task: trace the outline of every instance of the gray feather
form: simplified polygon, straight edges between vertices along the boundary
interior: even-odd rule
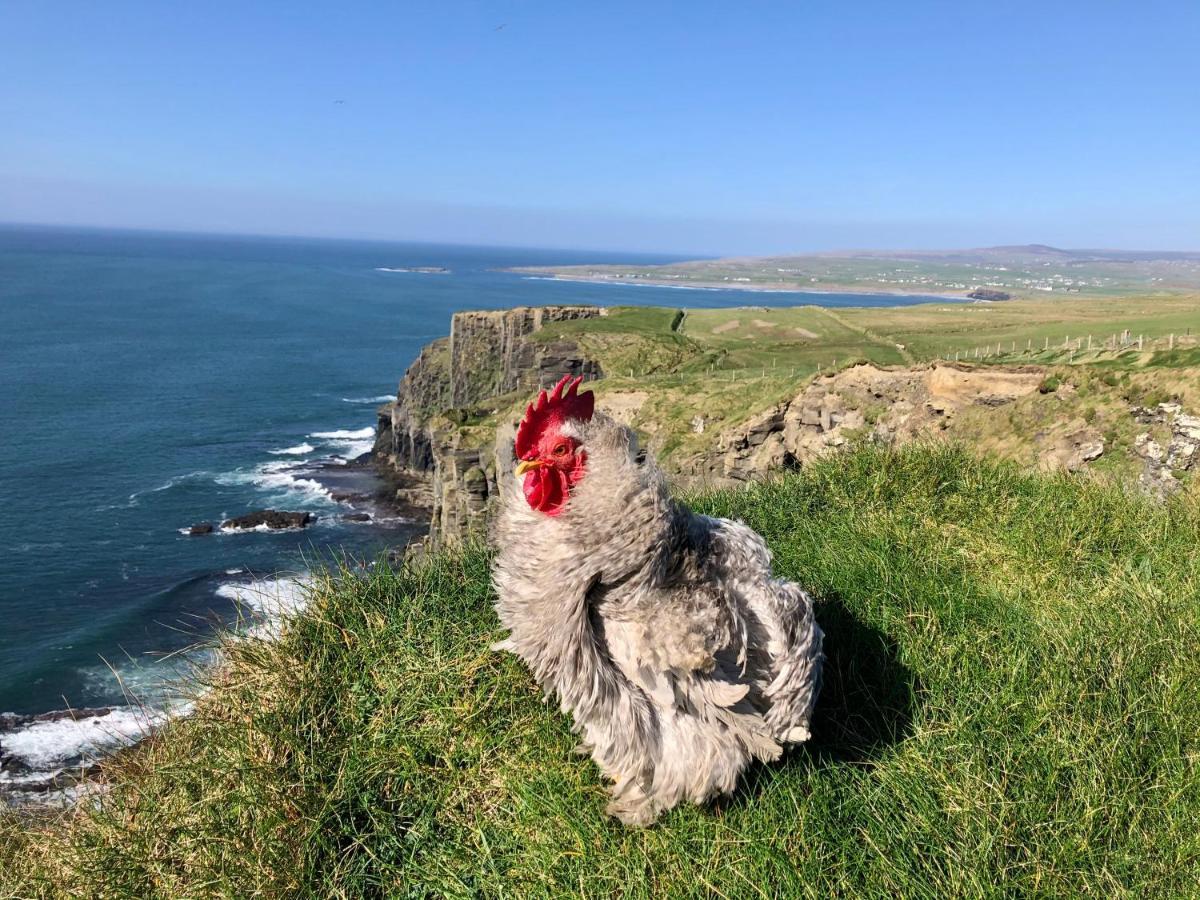
[[[561,515],[552,518],[529,508],[516,481],[510,478],[494,534],[499,550],[493,573],[499,618],[511,635],[495,647],[517,653],[543,687],[573,717],[582,745],[613,784],[609,812],[631,825],[649,824],[663,811],[685,801],[700,803],[732,791],[751,760],[777,760],[784,746],[806,740],[820,680],[822,634],[814,619],[811,599],[799,586],[773,577],[766,543],[744,524],[696,515],[671,499],[662,476],[651,460],[638,464],[633,433],[599,413],[588,423],[574,423],[588,454],[587,470]]]

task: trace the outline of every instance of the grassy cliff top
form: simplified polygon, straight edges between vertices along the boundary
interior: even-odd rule
[[[491,603],[486,551],[435,556],[420,567],[324,577],[307,611],[274,644],[253,638],[227,643],[227,665],[193,715],[108,767],[109,791],[58,821],[0,819],[0,895],[9,896],[775,896],[1182,896],[1200,881],[1200,616],[1200,510],[1194,495],[1160,507],[1120,489],[1062,476],[1031,475],[951,449],[916,446],[899,452],[865,448],[743,492],[708,495],[696,504],[707,512],[743,518],[767,537],[779,571],[818,595],[817,616],[827,633],[827,673],[811,744],[753,772],[736,798],[713,807],[677,809],[648,831],[628,831],[603,816],[602,786],[590,761],[573,755],[570,727],[514,658],[488,650],[499,634]]]
[[[720,434],[779,403],[797,396],[816,374],[842,370],[857,362],[899,367],[957,358],[970,365],[1038,365],[1070,388],[1055,398],[1030,398],[1005,415],[989,410],[963,417],[950,431],[965,442],[982,443],[1012,459],[1034,459],[1040,451],[1031,439],[1048,421],[1099,420],[1098,428],[1113,440],[1131,439],[1130,402],[1147,396],[1177,397],[1192,409],[1200,402],[1200,296],[1138,296],[1119,298],[1022,301],[977,304],[938,302],[887,308],[760,307],[709,309],[613,307],[606,316],[551,323],[532,336],[541,342],[569,338],[600,365],[606,377],[589,385],[603,402],[637,428],[652,451],[670,467],[687,467],[688,460],[710,453]],[[491,443],[497,423],[518,419],[530,397],[525,390],[489,402],[490,412],[461,434],[464,446]]]

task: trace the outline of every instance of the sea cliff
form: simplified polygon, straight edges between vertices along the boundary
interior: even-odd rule
[[[491,419],[499,409],[512,405],[515,397],[551,385],[565,373],[596,379],[604,374],[598,362],[584,354],[577,341],[566,338],[539,339],[548,324],[606,316],[607,309],[581,306],[550,306],[456,313],[452,318],[449,336],[428,344],[403,376],[395,400],[379,408],[375,455],[378,465],[390,475],[417,479],[417,486],[397,486],[398,499],[423,505],[431,509],[430,539],[436,543],[453,542],[484,528],[487,510],[496,496],[498,475],[511,466],[507,445]]]
[[[448,335],[426,346],[402,378],[395,400],[380,407],[375,462],[392,481],[395,498],[430,509],[429,544],[444,545],[484,533],[501,484],[513,465],[511,445],[515,423],[538,388],[549,387],[565,374],[582,375],[596,392],[598,408],[633,428],[676,486],[697,491],[753,483],[772,472],[800,468],[857,441],[889,445],[943,438],[1038,469],[1114,475],[1160,497],[1180,491],[1200,464],[1200,419],[1188,413],[1200,404],[1192,379],[1192,363],[1168,340],[1165,347],[1126,337],[1084,349],[1079,338],[1056,349],[1015,333],[975,361],[916,357],[902,342],[855,323],[852,310],[834,312],[813,307],[694,310],[553,306],[455,314]],[[970,309],[950,311],[971,325]]]

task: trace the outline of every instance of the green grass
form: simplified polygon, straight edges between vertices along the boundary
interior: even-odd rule
[[[857,308],[838,310],[847,321],[868,328],[887,338],[906,345],[918,359],[936,358],[954,352],[970,353],[974,348],[1000,344],[1007,352],[1015,342],[1019,354],[1031,343],[1034,351],[1061,346],[1066,338],[1076,341],[1091,334],[1096,349],[1112,335],[1128,329],[1135,339],[1140,333],[1147,341],[1164,339],[1171,334],[1200,333],[1200,300],[1194,294],[1182,296],[1134,296],[1104,299],[1029,300],[987,304],[933,303],[887,308]]]
[[[1056,367],[1055,378],[1076,381],[1088,370],[1109,370],[1157,381],[1153,390],[1189,403],[1200,394],[1195,334],[1200,333],[1200,299],[1195,295],[1137,295],[1103,299],[1080,297],[975,304],[940,301],[906,306],[830,309],[807,305],[771,309],[753,305],[755,295],[747,293],[744,307],[713,309],[613,307],[607,316],[551,323],[535,335],[536,340],[572,339],[600,366],[605,376],[593,385],[601,398],[645,392],[649,396],[627,416],[652,451],[668,466],[691,472],[723,433],[802,391],[816,372],[843,369],[857,362],[894,366],[939,360],[959,354],[962,360],[988,365],[1035,365]],[[969,442],[982,437],[990,448],[1015,459],[1043,453],[1032,432],[1013,431],[1006,417],[991,416],[989,421],[974,422],[958,437]],[[1105,434],[1132,438],[1127,406],[1115,391],[1088,403],[1099,408]],[[1144,351],[1105,349],[1109,335],[1126,331],[1145,338]],[[1128,472],[1141,465],[1126,445],[1120,454],[1109,453],[1099,467]],[[529,397],[524,391],[495,403],[498,420],[519,416]],[[487,428],[460,436],[464,446],[492,442],[492,430]],[[1172,333],[1179,339],[1175,350],[1168,350]],[[703,434],[694,428],[703,419]],[[1151,369],[1163,373],[1150,379]]]
[[[1031,475],[951,449],[915,446],[898,452],[864,448],[742,492],[711,495],[697,502],[705,511],[744,518],[768,538],[780,573],[801,581],[819,596],[818,617],[827,632],[827,676],[811,742],[779,764],[755,769],[736,798],[712,807],[675,810],[649,830],[628,831],[604,817],[602,788],[591,762],[573,755],[568,720],[548,704],[516,660],[487,649],[497,636],[484,549],[438,556],[417,568],[321,580],[309,611],[279,642],[227,642],[228,665],[195,715],[111,766],[111,792],[62,821],[0,819],[0,896],[563,896],[710,897],[1187,896],[1200,881],[1200,510],[1195,493],[1162,508],[1111,486],[1070,478]]]

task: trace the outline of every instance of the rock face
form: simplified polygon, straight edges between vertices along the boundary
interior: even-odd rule
[[[380,408],[375,453],[377,463],[397,474],[421,476],[422,487],[400,487],[402,501],[432,507],[431,538],[435,543],[452,542],[484,528],[488,506],[496,495],[497,474],[511,468],[511,432],[489,438],[467,445],[461,427],[491,412],[489,401],[520,391],[531,393],[540,387],[549,387],[565,374],[601,377],[600,365],[588,358],[574,340],[541,340],[536,335],[549,323],[601,316],[608,312],[598,307],[552,306],[454,314],[450,336],[426,346],[401,380],[396,400]]]
[[[258,529],[275,530],[303,528],[316,520],[316,516],[310,512],[293,512],[264,509],[222,521],[221,530],[241,531]]]
[[[607,312],[599,308],[558,306],[554,307],[521,307],[503,311],[458,313],[452,319],[449,351],[450,355],[450,388],[449,405],[455,408],[467,406],[521,389],[528,390],[554,383],[565,374],[599,377],[599,366],[582,356],[576,343],[568,340],[549,342],[529,340],[546,323],[595,317]]]
[[[1141,433],[1135,440],[1134,449],[1143,462],[1143,470],[1139,476],[1139,484],[1144,490],[1157,496],[1168,496],[1181,488],[1180,474],[1200,470],[1200,416],[1184,414],[1179,404],[1162,402],[1157,407],[1149,408],[1135,407],[1132,412],[1136,420],[1142,425],[1165,426],[1170,430],[1164,447],[1150,432]]]
[[[800,394],[719,435],[714,453],[691,461],[685,467],[685,474],[702,476],[710,480],[748,480],[780,468],[793,468],[845,444],[852,435],[870,434],[873,439],[888,443],[903,441],[944,429],[948,420],[964,408],[972,405],[1003,406],[1036,391],[1044,373],[1040,370],[979,371],[949,363],[893,370],[863,364],[813,380]]]
[[[1105,442],[1103,436],[1079,417],[1068,423],[1066,432],[1044,448],[1039,463],[1041,469],[1048,470],[1064,469],[1069,472],[1080,471],[1087,463],[1099,458],[1105,451]]]

